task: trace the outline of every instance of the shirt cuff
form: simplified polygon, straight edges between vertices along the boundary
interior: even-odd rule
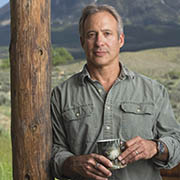
[[[60,152],[56,154],[52,161],[52,172],[54,177],[61,178],[66,176],[63,176],[62,171],[62,167],[64,163],[64,161],[68,158],[72,156],[73,156],[75,155],[69,152]]]
[[[154,157],[153,160],[153,161],[156,165],[158,169],[163,169],[161,168],[166,169],[170,169],[174,167],[175,165],[173,160],[174,154],[173,155],[174,149],[174,147],[172,147],[172,138],[170,137],[165,137],[158,139],[161,141],[167,146],[168,152],[169,153],[167,161],[163,161],[159,160]]]

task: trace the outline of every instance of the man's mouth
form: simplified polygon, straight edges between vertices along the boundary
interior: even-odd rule
[[[95,55],[100,57],[104,56],[107,52],[103,50],[98,50],[94,51],[94,53]]]

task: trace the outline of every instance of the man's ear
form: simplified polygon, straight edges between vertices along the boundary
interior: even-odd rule
[[[120,48],[123,47],[125,39],[125,37],[124,33],[121,33],[119,38],[119,42]]]
[[[80,40],[82,48],[84,48],[84,40],[81,35]]]

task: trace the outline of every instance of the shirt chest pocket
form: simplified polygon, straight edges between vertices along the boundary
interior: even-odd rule
[[[82,106],[78,106],[65,110],[62,114],[63,118],[68,122],[70,121],[74,121],[82,119],[86,117],[90,116],[93,110],[93,105],[80,105]]]
[[[93,105],[89,104],[91,105],[84,105],[78,106],[65,110],[62,114],[64,121],[64,125],[66,130],[69,143],[78,144],[82,144],[84,140],[87,141],[91,141],[92,129],[94,126],[93,109]]]
[[[126,136],[123,138],[130,139],[134,137],[139,136],[140,136],[143,138],[148,139],[153,138],[153,123],[154,125],[153,119],[154,105],[151,103],[135,103],[129,102],[127,103],[122,103],[120,106],[120,107],[122,114],[122,119],[121,123],[123,136]]]

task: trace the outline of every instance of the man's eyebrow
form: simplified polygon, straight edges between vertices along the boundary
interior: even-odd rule
[[[88,29],[87,34],[93,32],[97,32],[94,30],[89,30]]]
[[[113,30],[109,29],[103,29],[101,30],[102,32],[109,31],[111,32]],[[87,34],[93,32],[98,32],[95,30],[91,30],[87,31]]]
[[[109,29],[102,29],[103,33],[105,31],[110,31],[111,32],[113,30]]]

